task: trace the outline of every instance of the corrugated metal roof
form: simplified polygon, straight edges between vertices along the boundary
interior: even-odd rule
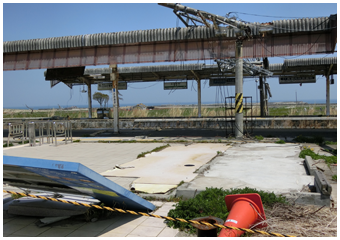
[[[118,72],[121,73],[133,73],[154,72],[158,72],[179,71],[201,70],[202,70],[204,64],[174,64],[172,65],[168,65],[148,66],[126,67],[118,67]],[[88,69],[85,69],[84,74],[84,75],[97,74],[110,74],[110,69],[108,68],[92,68]]]
[[[215,29],[212,27],[208,28],[204,26],[198,26],[200,27],[154,29],[148,30],[142,30],[123,32],[102,33],[72,36],[46,38],[44,39],[36,39],[13,41],[3,42],[3,52],[5,53],[9,52],[28,51],[53,49],[82,47],[93,46],[118,45],[121,44],[142,43],[160,41],[171,41],[191,39],[207,39],[217,37]],[[331,26],[330,22],[330,18],[335,16],[331,14],[331,17],[308,18],[273,21],[273,34],[292,33],[310,31],[325,31],[330,30]],[[258,23],[251,23],[250,27],[252,31],[252,35],[258,35],[260,24]],[[234,30],[231,28],[224,28],[224,31],[226,38],[235,38]]]
[[[118,67],[118,73],[130,73],[157,72],[163,72],[180,71],[201,70],[210,68],[217,69],[217,65],[193,64],[173,64],[169,65],[145,66],[123,67]],[[324,65],[337,64],[337,57],[329,57],[327,58],[312,58],[300,59],[284,60],[284,63],[270,64],[268,70],[271,71],[279,71],[283,70],[286,66],[315,66]],[[84,75],[99,74],[110,74],[110,68],[89,68],[84,70]]]
[[[315,58],[297,59],[293,59],[289,60],[289,59],[284,61],[283,66],[291,66],[289,67],[298,66],[307,66],[320,65],[324,65],[337,64],[337,57],[331,57],[327,58]]]

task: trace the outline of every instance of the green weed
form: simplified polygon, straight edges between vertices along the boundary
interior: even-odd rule
[[[324,159],[327,164],[337,164],[337,156],[328,156],[320,155],[315,153],[310,149],[305,149],[300,152],[299,157],[304,159],[306,157],[304,156],[309,156],[313,159],[316,160],[320,159]]]
[[[333,175],[332,178],[333,181],[337,181],[337,175]]]
[[[78,139],[77,140],[73,140],[73,142],[80,142],[82,140]]]
[[[277,196],[273,193],[266,192],[246,187],[247,188],[241,189],[236,189],[224,190],[221,188],[208,188],[191,199],[185,200],[181,200],[175,205],[175,209],[169,210],[168,216],[174,218],[181,218],[189,220],[192,219],[205,216],[213,216],[225,220],[229,213],[225,203],[224,199],[226,195],[238,194],[251,193],[257,193],[261,196],[262,202],[264,206],[271,206],[277,202],[286,203],[285,198],[281,196]],[[196,229],[189,224],[178,221],[170,221],[166,224],[170,227],[180,229],[182,232],[185,228],[191,233],[195,233]]]
[[[263,136],[259,135],[260,136],[255,136],[254,138],[259,141],[263,140],[265,138]]]
[[[153,152],[158,152],[170,146],[168,143],[167,145],[161,146],[154,149],[150,151],[144,152],[143,152],[137,156],[137,159],[143,157],[145,157],[145,155]]]
[[[281,144],[285,144],[285,141],[283,140],[279,140],[274,143]]]
[[[324,144],[329,145],[337,145],[337,142],[329,141],[325,141]]]
[[[294,139],[294,141],[302,143],[315,143],[319,145],[321,145],[325,142],[324,141],[323,137],[319,136],[307,137],[300,135]]]
[[[4,149],[6,147],[10,147],[14,145],[12,144],[11,142],[8,146],[7,143],[3,145]]]

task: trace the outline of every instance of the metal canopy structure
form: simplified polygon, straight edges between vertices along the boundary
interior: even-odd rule
[[[220,74],[217,64],[212,65],[198,64],[175,64],[173,65],[169,65],[126,67],[118,67],[119,77],[119,81],[125,81],[129,83],[136,82],[165,81],[182,80],[208,79]],[[269,71],[273,72],[273,77],[278,76],[289,76],[299,74],[322,75],[327,75],[331,66],[334,66],[332,68],[333,74],[337,74],[337,57],[330,57],[326,58],[310,58],[302,59],[286,60],[281,64],[269,64]],[[110,68],[94,68],[92,69],[86,69],[81,77],[73,77],[67,76],[54,79],[66,83],[64,84],[80,85],[87,84],[83,81],[93,84],[104,82],[111,82],[110,77]],[[225,72],[223,76],[230,77],[234,77],[235,75],[234,71]],[[254,77],[246,73],[245,72],[243,77]]]
[[[107,206],[113,206],[123,208],[146,211],[155,209],[154,205],[117,184],[79,163],[71,162],[40,159],[16,157],[12,156],[3,156],[3,183],[7,183],[12,186],[23,188],[42,190],[52,192],[73,194],[90,196],[101,201]]]
[[[59,68],[99,65],[156,62],[167,62],[201,60],[235,58],[235,45],[236,35],[233,28],[221,27],[217,30],[213,27],[199,26],[193,27],[144,30],[93,34],[73,36],[3,42],[3,71],[36,69]],[[243,58],[259,58],[281,56],[290,56],[334,53],[337,36],[337,14],[326,17],[272,21],[271,26],[273,30],[271,34],[265,34],[260,31],[262,24],[256,23],[248,24],[253,37],[243,42]]]

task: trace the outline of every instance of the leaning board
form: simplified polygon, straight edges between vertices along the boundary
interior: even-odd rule
[[[74,193],[90,196],[99,200],[105,204],[105,206],[121,208],[131,210],[149,211],[155,209],[154,205],[126,189],[104,177],[92,170],[79,163],[31,158],[27,158],[10,156],[3,156],[3,182],[13,186],[44,190],[55,192]]]

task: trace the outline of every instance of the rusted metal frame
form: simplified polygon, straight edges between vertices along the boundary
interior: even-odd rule
[[[18,53],[17,51],[15,54],[15,59],[13,69],[13,71],[16,70],[17,61]],[[5,58],[4,57],[3,62],[5,62]]]
[[[206,22],[206,20],[204,16],[202,15],[200,11],[198,11],[197,14],[202,20],[203,22],[206,26],[207,27],[209,28],[210,26],[210,24]]]
[[[66,66],[70,65],[68,64],[69,60],[69,56],[70,50],[68,47],[67,49],[66,52],[67,50],[66,63],[65,62]]]
[[[157,77],[157,79],[161,79],[159,74],[158,74],[154,72],[152,72],[153,75]]]
[[[26,62],[25,66],[25,70],[26,70],[30,69],[27,67],[29,67],[30,59],[30,53],[32,52],[28,51],[27,54]]]
[[[172,44],[173,44],[171,40],[169,43],[168,57],[168,61],[171,61],[170,58],[172,50]]]
[[[201,52],[200,56],[201,54],[201,59],[199,60],[204,60],[205,59],[204,54],[205,51],[204,46],[204,42],[205,41],[201,40],[201,50],[200,48]]]
[[[122,60],[122,64],[125,64],[125,60],[126,50],[126,44],[124,44],[123,47],[123,53]]]
[[[201,79],[200,75],[193,70],[190,70],[190,72],[194,75],[195,79],[199,81],[200,79],[201,81]]]
[[[137,63],[140,63],[141,47],[141,44],[139,43],[137,46]],[[153,60],[155,57],[155,48],[153,51]]]
[[[185,50],[184,57],[184,61],[187,61],[188,51],[188,41],[185,41]]]
[[[42,67],[42,61],[43,55],[43,51],[40,51],[40,56],[39,65],[39,69],[43,68]]]
[[[54,49],[53,54],[52,64],[52,68],[56,67],[55,66],[55,62],[56,54],[57,49]]]
[[[98,46],[95,46],[94,49],[95,53],[94,51],[94,65],[97,65],[98,57],[97,55],[98,51],[97,50]]]
[[[154,41],[153,46],[153,58],[152,62],[154,63],[156,60],[156,44]],[[140,47],[141,49],[141,44],[139,44],[138,49],[138,53],[140,56],[140,49],[141,51]],[[139,58],[138,59],[139,61]]]
[[[176,10],[173,11],[177,17],[181,20],[186,27],[189,27],[188,23],[185,21],[184,20],[180,15],[181,14],[178,14]]]
[[[39,54],[34,56],[28,52],[26,52],[27,56],[23,55],[26,53],[19,54],[18,52],[4,54],[4,65],[6,64],[6,68],[4,67],[4,71],[13,70],[17,70],[41,68],[46,68],[71,67],[69,66],[65,66],[66,59],[62,59],[62,63],[59,61],[60,66],[56,66],[55,58],[58,51],[65,51],[65,49],[55,49],[53,50],[46,50],[40,52],[41,59],[39,59]],[[159,42],[162,44],[168,44],[168,52],[165,56],[169,58],[153,59],[143,58],[143,62],[160,61],[176,61],[176,54],[179,49],[174,48],[173,44],[181,44],[185,46],[186,56],[186,60],[212,59],[215,56],[205,55],[206,47],[205,49],[205,44],[209,42],[215,46],[220,43],[224,48],[228,46],[228,39],[220,39],[217,38],[213,39],[208,39],[190,40],[171,42]],[[106,64],[105,60],[98,63],[90,59],[86,62],[86,57],[91,57],[91,53],[87,53],[91,47],[87,48],[81,48],[80,52],[78,48],[67,48],[69,58],[80,58],[78,63],[82,66],[87,65]],[[274,41],[271,47],[271,53],[267,52],[263,52],[263,56],[271,56],[288,55],[292,54],[292,46],[290,46],[290,52],[286,52],[279,53],[275,52],[276,46],[275,42],[280,36],[275,37],[273,35],[271,42]],[[106,59],[111,58],[114,52],[116,46],[112,45],[112,46],[106,46],[109,53],[105,56],[98,50],[95,55],[96,59],[102,54]],[[126,51],[129,46],[127,45],[120,45],[119,48],[123,48],[123,54],[120,54],[121,60],[119,62],[123,65],[126,61]],[[201,52],[201,54],[197,53],[195,57],[188,58],[188,49],[193,52],[196,49]],[[328,36],[320,36],[322,44],[323,43],[331,38],[330,33],[322,33]],[[330,43],[326,42],[326,49],[322,52],[331,52]],[[307,54],[310,53],[314,53],[313,47],[309,47],[308,49],[305,48]],[[254,49],[247,54],[259,54],[258,50]],[[30,65],[30,61],[40,61],[39,64]],[[157,45],[159,43],[153,43],[155,47],[153,51],[156,53]],[[143,53],[143,44],[140,48],[141,56]],[[309,34],[307,38],[312,38],[313,35]],[[293,39],[289,37],[290,44],[292,43]],[[260,56],[244,56],[250,58]],[[266,46],[262,47],[262,51],[264,51]],[[73,66],[77,65],[72,60]],[[171,59],[171,54],[175,56]],[[256,45],[252,44],[255,49]],[[52,58],[48,56],[53,56],[53,60]],[[194,45],[195,49],[192,49]],[[72,51],[78,51],[75,53]],[[299,52],[300,55],[303,52]],[[110,63],[112,60],[108,60]],[[162,51],[166,53],[167,51]],[[20,65],[18,66],[19,61]],[[209,48],[210,50],[210,43]]]

